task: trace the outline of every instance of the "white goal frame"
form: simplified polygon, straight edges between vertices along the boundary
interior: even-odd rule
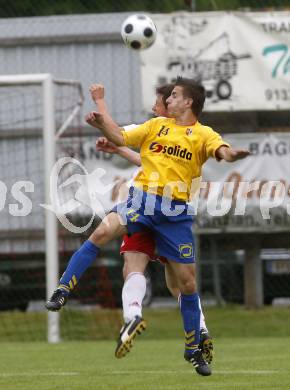
[[[20,75],[4,75],[0,76],[0,86],[11,86],[38,85],[42,88],[43,132],[44,162],[45,204],[50,204],[50,174],[56,160],[56,140],[70,123],[80,109],[82,103],[82,99],[77,103],[75,108],[56,134],[55,115],[54,84],[64,84],[77,85],[81,89],[79,82],[72,80],[55,80],[51,74],[22,74]],[[47,299],[51,296],[59,281],[58,271],[59,267],[58,242],[58,227],[56,215],[49,210],[45,209],[45,248],[46,270],[46,293]],[[60,342],[60,336],[59,313],[53,312],[48,312],[47,321],[47,339],[49,343],[56,343]]]

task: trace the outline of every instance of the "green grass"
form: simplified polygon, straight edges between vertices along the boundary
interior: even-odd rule
[[[113,354],[115,345],[114,341],[76,342],[69,342],[58,345],[48,345],[44,343],[2,343],[0,359],[0,390],[60,390],[64,389],[77,390],[100,390],[104,389],[115,390],[145,389],[152,390],[164,389],[168,390],[209,389],[233,390],[238,389],[290,389],[289,365],[290,357],[289,345],[290,338],[248,338],[216,338],[215,343],[215,359],[212,377],[202,377],[196,374],[190,364],[184,361],[182,357],[182,339],[158,340],[150,340],[148,335],[144,334],[137,340],[135,346],[128,356],[123,359],[115,359]]]
[[[205,312],[207,323],[212,334],[216,337],[271,337],[275,336],[282,337],[290,337],[290,310],[286,308],[278,308],[268,307],[258,310],[247,310],[240,306],[227,306],[222,308],[206,308]],[[115,310],[97,310],[85,312],[74,311],[66,309],[61,313],[62,329],[62,336],[64,340],[94,340],[115,339],[121,324],[121,313]],[[0,341],[46,341],[46,313],[0,312]],[[147,332],[150,339],[163,339],[183,337],[182,326],[178,308],[174,309],[144,309],[144,316],[150,325]]]
[[[206,307],[204,311],[206,322],[212,334],[216,337],[271,337],[275,336],[279,337],[283,336],[290,337],[290,308],[275,308],[268,306],[258,310],[248,310],[242,307],[243,306],[228,306],[220,308],[214,307]],[[144,309],[144,316],[150,325],[148,332],[151,338],[165,338],[165,339],[178,337],[183,334],[181,320],[178,309],[173,310]]]
[[[207,378],[198,376],[189,364],[183,360],[183,333],[178,309],[151,310],[146,308],[144,315],[148,323],[148,329],[138,340],[129,355],[119,360],[114,357],[116,330],[119,325],[120,315],[115,312],[105,312],[98,310],[91,313],[65,312],[62,316],[65,321],[65,338],[78,338],[83,341],[66,341],[57,345],[49,345],[43,341],[28,342],[29,336],[24,337],[26,332],[44,340],[45,336],[45,313],[0,313],[0,337],[1,341],[0,368],[0,390],[100,390],[104,389],[113,390],[159,390],[218,389],[225,390],[248,389],[290,389],[290,310],[267,307],[257,311],[245,309],[237,306],[222,308],[206,308],[207,323],[214,337],[215,353],[212,376]],[[84,341],[85,336],[102,339],[102,332],[112,340]],[[7,342],[15,339],[18,330],[26,342]]]

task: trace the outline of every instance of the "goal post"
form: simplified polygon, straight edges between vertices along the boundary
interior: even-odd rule
[[[51,204],[50,191],[50,176],[56,160],[56,141],[70,124],[73,119],[78,113],[83,100],[82,95],[81,86],[79,82],[71,80],[55,80],[51,74],[24,74],[22,75],[8,75],[0,76],[0,87],[9,87],[38,86],[41,88],[42,102],[40,110],[42,119],[43,155],[44,189],[43,191],[44,195],[43,200],[46,205]],[[44,211],[44,244],[46,271],[46,298],[50,297],[53,291],[57,287],[59,276],[59,258],[58,231],[58,227],[56,215],[50,210],[46,209]],[[56,134],[55,99],[55,85],[76,85],[80,92],[80,99],[75,104],[75,106],[61,125],[57,136]],[[56,343],[60,341],[59,313],[48,312],[47,329],[47,340],[51,343]],[[23,131],[20,125],[18,131]],[[5,131],[8,134],[9,129]]]
[[[122,265],[118,253],[118,242],[112,242],[94,263],[71,294],[69,302],[60,313],[47,312],[44,307],[45,300],[49,298],[58,284],[59,276],[64,270],[73,253],[78,249],[84,240],[84,229],[92,229],[99,221],[89,200],[88,176],[100,167],[106,166],[115,174],[114,166],[120,164],[116,159],[109,168],[107,154],[95,150],[96,131],[92,128],[85,127],[82,118],[83,95],[80,81],[55,79],[51,74],[0,75],[0,175],[0,340],[35,341],[47,340],[51,343],[57,343],[62,340],[115,338],[122,321],[119,310],[115,310],[120,304],[120,290],[122,283]]]
[[[50,175],[56,159],[55,140],[55,133],[54,100],[54,88],[52,76],[48,74],[44,76],[42,83],[43,89],[43,132],[44,154],[44,164],[45,204],[49,204],[50,200]],[[58,244],[57,221],[55,214],[45,208],[45,243],[46,265],[46,298],[48,299],[57,285],[59,276],[58,273],[59,266],[58,251]],[[48,312],[48,321],[47,332],[48,342],[53,343],[58,343],[60,340],[59,317],[59,313]]]

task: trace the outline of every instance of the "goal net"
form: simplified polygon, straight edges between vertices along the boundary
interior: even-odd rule
[[[110,270],[107,266],[110,251],[85,276],[80,286],[72,296],[69,305],[60,313],[47,313],[44,308],[44,302],[58,284],[59,276],[63,271],[72,253],[86,239],[84,235],[75,234],[60,223],[56,216],[61,214],[53,202],[53,182],[51,174],[57,161],[64,158],[75,158],[80,164],[65,164],[56,183],[57,186],[74,174],[81,173],[82,146],[85,135],[81,127],[83,96],[80,82],[68,80],[54,80],[50,74],[33,75],[0,76],[0,146],[1,150],[0,207],[0,340],[43,340],[47,338],[49,342],[57,342],[63,339],[88,339],[115,336],[120,326],[120,316],[116,310],[109,310],[117,305],[111,280]],[[90,217],[84,208],[76,208],[70,215],[68,223],[78,221],[83,227]],[[73,182],[68,191],[62,191],[58,204],[66,203],[72,192]],[[98,306],[107,309],[97,310]]]

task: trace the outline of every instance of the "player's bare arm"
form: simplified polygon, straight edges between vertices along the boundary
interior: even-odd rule
[[[250,153],[248,150],[244,149],[234,149],[230,147],[226,146],[220,146],[216,151],[216,153],[215,154],[217,159],[222,159],[228,162],[234,162],[238,160],[243,159],[250,155]]]
[[[124,140],[121,132],[122,130],[112,119],[108,119],[107,114],[105,117],[102,113],[94,111],[92,111],[87,114],[85,118],[86,122],[92,126],[101,130],[105,137],[114,143],[118,146],[124,146]]]
[[[98,151],[102,151],[106,153],[114,154],[118,154],[119,150],[120,147],[116,146],[113,142],[109,141],[107,138],[103,137],[99,137],[96,141],[96,148]]]
[[[98,107],[98,111],[93,111],[86,115],[86,119],[87,123],[94,127],[99,128],[108,139],[113,142],[118,146],[123,146],[124,144],[123,137],[121,133],[121,130],[118,125],[114,122],[109,113],[104,99],[105,93],[104,86],[100,84],[92,84],[90,88],[91,97]]]
[[[127,147],[123,146],[124,147],[119,147],[119,149],[118,154],[122,157],[126,159],[130,162],[137,166],[141,166],[141,158],[139,153],[134,151]]]
[[[89,89],[92,99],[97,106],[99,112],[105,115],[109,112],[108,111],[105,101],[105,90],[103,85],[101,84],[92,84]]]
[[[140,166],[141,166],[141,161],[140,154],[134,151],[127,147],[123,146],[117,146],[112,142],[108,140],[104,137],[99,137],[96,142],[96,146],[97,150],[103,151],[107,153],[112,153],[119,154],[119,155],[135,165]]]

